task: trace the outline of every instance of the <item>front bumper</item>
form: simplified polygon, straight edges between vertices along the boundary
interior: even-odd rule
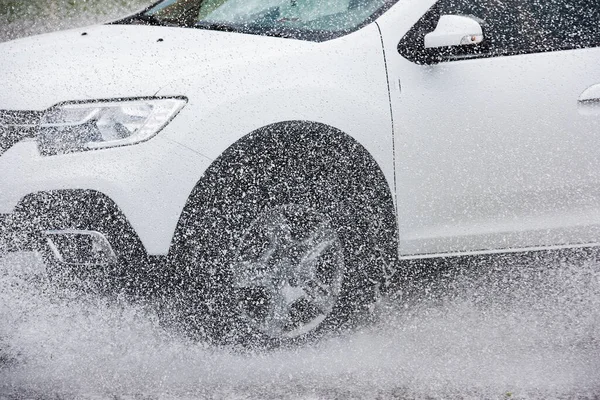
[[[14,214],[31,198],[56,198],[56,193],[97,193],[110,200],[138,236],[147,255],[167,255],[180,214],[189,195],[202,174],[210,164],[210,160],[178,144],[158,136],[147,142],[132,146],[47,157],[40,155],[35,141],[27,139],[15,144],[0,156],[0,214],[5,225],[9,219],[5,214]],[[6,244],[11,235],[4,227],[3,240]],[[86,197],[68,201],[91,202]],[[60,207],[68,207],[69,203],[62,202]],[[42,206],[37,203],[33,208]]]
[[[60,190],[29,195],[22,200],[12,214],[0,214],[0,252],[42,250],[49,246],[56,252],[59,260],[69,253],[69,249],[80,254],[87,252],[91,254],[102,253],[101,249],[95,249],[99,243],[105,248],[106,259],[112,262],[117,262],[117,252],[122,259],[141,260],[147,255],[138,236],[127,219],[112,200],[98,192],[86,190]],[[67,257],[66,264],[89,264],[89,262],[69,261],[78,257]]]
[[[16,250],[15,241],[11,227],[10,218],[11,216],[7,214],[0,214],[0,254],[7,251],[12,251]]]

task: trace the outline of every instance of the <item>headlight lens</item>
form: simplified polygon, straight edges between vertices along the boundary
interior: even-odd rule
[[[183,98],[162,98],[158,99],[140,99],[117,101],[74,103],[61,104],[50,109],[45,113],[40,122],[37,138],[40,150],[43,154],[50,155],[136,144],[152,138],[170,122],[186,104],[187,100]]]

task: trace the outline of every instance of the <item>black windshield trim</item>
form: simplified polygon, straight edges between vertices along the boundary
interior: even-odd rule
[[[246,34],[292,39],[316,42],[322,42],[342,37],[359,30],[372,23],[396,4],[400,0],[387,0],[385,4],[376,11],[367,19],[360,24],[350,29],[335,31],[322,31],[306,30],[287,27],[275,28],[239,26],[223,24],[200,24],[194,25],[180,24],[170,21],[161,21],[157,18],[153,18],[146,13],[166,0],[161,0],[154,3],[138,13],[116,21],[108,23],[114,25],[127,25],[135,23],[136,21],[146,25],[175,27],[199,29]]]
[[[180,25],[173,21],[163,20],[159,19],[151,15],[145,14],[140,13],[132,16],[127,17],[119,21],[110,23],[108,24],[132,24],[135,22],[139,22],[144,25],[154,26],[177,27]]]

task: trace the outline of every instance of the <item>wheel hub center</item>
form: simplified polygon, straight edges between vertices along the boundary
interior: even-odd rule
[[[326,216],[306,207],[289,205],[275,208],[261,214],[250,226],[241,239],[240,250],[233,271],[234,286],[242,291],[244,297],[240,299],[241,316],[253,328],[273,338],[290,337],[297,337],[317,327],[331,311],[339,293],[343,276],[343,256],[339,239]],[[262,293],[256,297],[251,293]]]

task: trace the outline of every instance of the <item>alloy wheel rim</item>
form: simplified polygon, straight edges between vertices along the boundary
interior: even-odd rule
[[[266,210],[256,218],[242,236],[233,268],[233,285],[238,295],[239,314],[249,327],[272,339],[291,339],[299,337],[316,329],[333,310],[341,290],[344,272],[344,258],[341,242],[329,217],[310,208],[297,205],[285,205]]]

